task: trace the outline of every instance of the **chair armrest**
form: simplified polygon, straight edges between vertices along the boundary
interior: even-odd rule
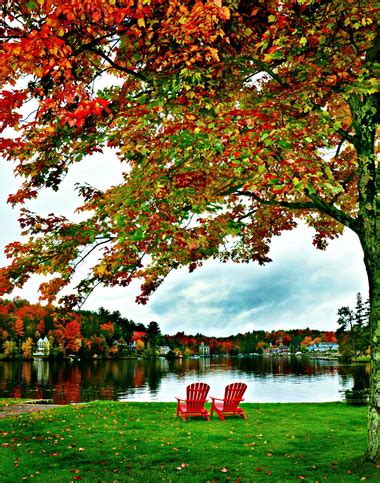
[[[204,403],[208,401],[208,399],[202,400],[197,400],[199,399],[195,400],[183,399],[176,397],[175,396],[175,400],[176,398],[179,403],[180,401],[192,403],[193,402]]]
[[[224,399],[212,397],[210,396],[213,401],[215,400],[224,401]]]
[[[186,399],[183,401],[193,403],[193,402],[196,403],[196,402],[200,403],[204,403],[208,401],[208,399],[202,400],[198,400],[200,399],[194,400]]]

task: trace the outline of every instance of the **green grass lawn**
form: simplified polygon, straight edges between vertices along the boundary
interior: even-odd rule
[[[215,417],[209,422],[199,419],[190,419],[185,422],[175,416],[175,403],[98,402],[65,407],[0,419],[0,440],[1,482],[31,481],[48,482],[94,481],[107,482],[135,481],[140,482],[217,482],[221,481],[244,482],[267,481],[356,481],[380,478],[379,468],[362,460],[366,444],[367,409],[339,403],[303,404],[244,404],[248,420],[231,417],[224,422]]]

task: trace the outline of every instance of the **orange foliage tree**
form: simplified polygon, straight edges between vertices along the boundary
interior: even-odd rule
[[[66,323],[64,332],[63,337],[65,341],[66,350],[70,350],[77,353],[81,346],[82,339],[80,325],[78,319],[74,318],[74,319]]]
[[[14,324],[15,330],[16,335],[19,337],[23,337],[24,333],[24,323],[22,319],[18,318],[17,318]]]
[[[271,237],[295,227],[299,218],[315,229],[314,245],[322,249],[347,226],[358,235],[363,250],[370,288],[373,368],[371,382],[368,442],[368,457],[373,460],[378,453],[380,353],[380,306],[379,205],[380,172],[375,158],[376,134],[379,121],[379,82],[375,70],[379,54],[378,3],[373,1],[309,0],[121,0],[115,1],[91,0],[2,0],[0,8],[0,62],[2,129],[12,133],[0,141],[0,153],[16,163],[16,174],[25,178],[21,189],[8,199],[14,205],[36,197],[43,186],[56,190],[71,165],[92,154],[112,147],[125,167],[124,182],[103,191],[87,185],[78,186],[85,220],[76,223],[55,214],[43,217],[23,207],[20,224],[29,241],[11,243],[6,250],[11,264],[0,271],[1,294],[25,283],[31,274],[53,274],[53,278],[40,286],[44,297],[50,301],[71,279],[81,261],[98,248],[101,256],[71,296],[64,297],[69,304],[83,301],[97,284],[126,286],[135,278],[143,278],[142,292],[137,301],[144,303],[171,270],[185,264],[192,271],[206,259],[267,262]],[[106,73],[109,77],[109,87],[96,89],[97,81]],[[23,119],[27,105],[35,105],[35,111]]]

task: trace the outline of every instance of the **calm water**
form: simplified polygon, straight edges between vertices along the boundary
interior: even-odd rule
[[[0,362],[0,397],[48,398],[59,404],[88,401],[99,399],[138,401],[174,401],[175,396],[184,396],[186,385],[192,382],[201,381],[206,382],[211,386],[210,395],[218,397],[222,396],[226,384],[235,381],[247,382],[248,387],[245,398],[246,402],[318,402],[337,401],[342,399],[341,391],[352,386],[355,368],[347,366],[340,366],[334,361],[311,360],[303,357],[258,357],[245,358],[229,358],[221,357],[168,361],[164,359],[150,360],[124,360],[118,361],[106,360],[56,363],[39,360],[24,362]],[[360,371],[369,371],[363,365]]]

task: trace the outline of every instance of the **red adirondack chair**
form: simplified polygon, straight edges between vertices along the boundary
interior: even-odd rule
[[[186,422],[187,417],[197,416],[202,417],[210,422],[209,413],[204,405],[207,400],[207,395],[209,391],[210,387],[207,383],[191,383],[186,389],[186,399],[181,399],[176,397],[177,401],[177,407],[176,416],[181,415],[182,419]]]
[[[237,382],[239,383],[232,383],[226,386],[225,391],[224,399],[220,399],[211,397],[212,402],[210,415],[212,416],[214,411],[215,411],[220,419],[224,421],[225,416],[234,415],[240,415],[242,418],[247,419],[246,415],[242,408],[239,407],[239,403],[244,400],[242,397],[247,387],[246,383]]]

